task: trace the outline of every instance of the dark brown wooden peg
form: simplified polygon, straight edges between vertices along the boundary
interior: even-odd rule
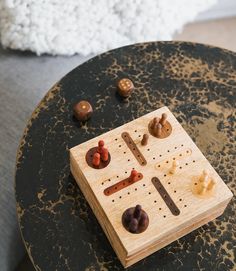
[[[148,143],[149,135],[148,134],[144,134],[142,140],[141,141],[141,145],[146,146]]]

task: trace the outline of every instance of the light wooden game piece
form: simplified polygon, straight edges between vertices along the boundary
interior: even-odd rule
[[[160,121],[160,123],[163,127],[166,123],[167,119],[167,114],[165,113],[163,113]]]
[[[142,146],[146,146],[148,143],[149,135],[148,134],[144,134],[142,140],[141,139],[141,144]]]
[[[70,149],[70,163],[71,171],[90,206],[98,220],[118,257],[124,266],[128,267],[158,250],[216,218],[222,214],[233,195],[227,186],[177,120],[167,107],[163,107],[103,134],[89,140]],[[98,169],[89,162],[98,148],[97,142],[102,139],[108,147],[111,158],[109,163],[101,161]],[[153,120],[156,116],[162,116],[163,112],[168,115],[168,119],[162,129],[161,138],[156,138],[151,127]],[[135,233],[130,233],[129,225],[133,217],[136,204],[142,205],[141,215],[138,221],[138,227]],[[141,147],[140,138],[130,136],[149,133],[148,148]],[[173,175],[168,174],[172,164],[173,158],[181,162],[181,168]],[[203,169],[211,173],[206,183],[207,189],[200,186],[206,182],[200,182]],[[138,181],[132,182],[130,178],[132,168],[138,169]],[[102,167],[102,163],[106,163],[106,167]],[[143,214],[144,209],[148,219]],[[130,211],[125,215],[129,206]],[[103,182],[109,178],[110,182]],[[215,183],[210,183],[213,178]],[[122,148],[118,146],[123,143]]]
[[[207,187],[207,185],[204,181],[203,184],[202,182],[199,190],[199,194],[201,195],[204,195],[206,193]]]
[[[100,154],[98,153],[94,153],[92,162],[95,167],[98,167],[100,164]]]
[[[169,172],[172,174],[175,174],[176,171],[179,166],[179,161],[175,160],[172,162],[172,166]]]
[[[200,177],[199,181],[202,182],[207,182],[209,177],[209,174],[207,170],[203,170],[202,175]]]
[[[212,178],[207,187],[207,190],[214,190],[214,189],[216,185],[216,183]]]

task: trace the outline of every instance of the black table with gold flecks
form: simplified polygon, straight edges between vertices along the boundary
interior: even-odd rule
[[[124,270],[84,197],[70,173],[69,158],[69,148],[110,130],[165,105],[168,106],[218,172],[228,185],[232,192],[236,192],[235,176],[236,158],[236,109],[236,53],[222,49],[199,44],[184,42],[155,42],[127,46],[100,55],[77,67],[51,88],[33,113],[24,132],[17,155],[16,172],[16,191],[17,211],[21,233],[28,253],[36,269],[44,271],[91,270]],[[236,270],[236,201],[234,197],[222,216],[178,240],[129,268],[128,270],[144,271],[167,270]],[[81,124],[72,117],[72,105],[79,100],[88,100],[94,108],[93,117],[85,124]],[[136,87],[129,100],[122,100],[116,92],[116,81],[123,77],[132,79]]]

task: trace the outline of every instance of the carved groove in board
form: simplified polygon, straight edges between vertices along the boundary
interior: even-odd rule
[[[130,133],[124,132],[123,132],[121,136],[122,136],[123,140],[124,140],[128,147],[131,151],[135,157],[136,159],[139,163],[139,164],[143,166],[147,164],[146,160],[138,148],[133,140],[129,134]]]
[[[126,187],[131,185],[143,179],[143,177],[142,173],[138,173],[137,178],[136,180],[131,180],[131,178],[129,177],[125,179],[120,181],[113,185],[109,187],[104,190],[104,194],[107,196],[111,195],[121,190]]]
[[[180,214],[180,211],[168,193],[160,181],[157,177],[153,177],[152,180],[152,182],[155,187],[166,204],[167,206],[170,210],[172,214],[176,216]]]

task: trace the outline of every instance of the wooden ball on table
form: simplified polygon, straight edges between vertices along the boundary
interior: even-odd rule
[[[73,110],[74,115],[79,121],[83,121],[83,122],[88,120],[91,116],[93,112],[93,110],[91,104],[87,101],[85,101],[83,100],[74,105]]]
[[[117,85],[118,89],[118,93],[123,97],[125,98],[131,95],[132,92],[134,88],[134,84],[133,83],[130,79],[126,78],[122,78],[124,79],[119,80]]]

